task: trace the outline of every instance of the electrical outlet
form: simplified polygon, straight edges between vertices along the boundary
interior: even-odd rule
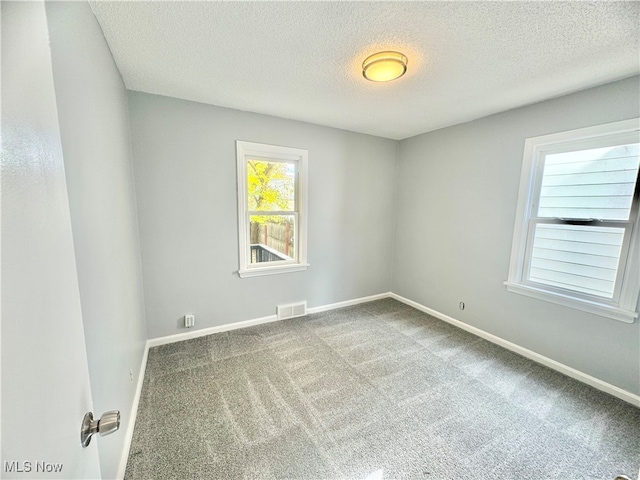
[[[130,367],[129,374],[131,383],[132,381],[133,383],[134,377],[133,370]]]
[[[191,314],[186,314],[184,317],[184,326],[188,328],[193,327],[195,324],[195,315]]]
[[[459,304],[459,308],[460,310],[464,310],[465,308],[465,303],[461,301]]]

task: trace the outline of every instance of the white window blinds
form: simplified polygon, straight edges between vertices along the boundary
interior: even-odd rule
[[[537,215],[532,219],[533,235],[528,280],[535,282],[610,299],[615,298],[620,259],[625,248],[624,242],[627,224],[617,225],[620,221],[627,222],[630,216],[640,161],[638,143],[618,146],[566,152],[546,155],[544,159]],[[547,223],[546,219],[555,219],[554,223]]]
[[[631,144],[620,146],[546,155],[538,211],[538,217],[616,220],[628,220],[639,166],[639,144]]]
[[[526,139],[508,279],[505,283],[509,291],[552,302],[626,322],[633,322],[638,316],[637,305],[640,289],[640,187],[638,179],[640,167],[640,119],[632,119],[546,135]]]

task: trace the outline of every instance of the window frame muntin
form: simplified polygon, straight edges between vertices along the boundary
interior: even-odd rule
[[[307,261],[307,227],[308,151],[303,149],[236,140],[238,215],[238,247],[239,265],[238,274],[241,278],[293,272],[306,270],[309,265]],[[288,211],[248,211],[247,165],[250,160],[287,163],[296,163],[296,170],[294,189],[294,210]],[[250,263],[250,233],[249,220],[251,215],[268,215],[270,214],[291,215],[295,217],[294,250],[296,257],[291,260],[268,262],[268,265]]]
[[[640,278],[631,274],[634,266],[640,268],[640,254],[634,246],[638,246],[640,223],[640,208],[639,203],[640,179],[637,179],[630,213],[628,221],[614,220],[600,222],[605,226],[619,226],[626,223],[616,281],[617,301],[583,293],[568,289],[564,289],[528,280],[531,258],[533,234],[532,220],[555,220],[550,217],[537,217],[537,208],[540,198],[544,161],[547,155],[624,143],[639,143],[640,119],[634,118],[627,120],[535,137],[527,138],[525,143],[508,278],[504,283],[508,291],[521,294],[570,307],[628,323],[633,323],[638,316],[637,306],[640,287]]]

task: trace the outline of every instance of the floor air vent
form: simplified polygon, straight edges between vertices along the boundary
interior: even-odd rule
[[[305,301],[300,303],[293,304],[287,305],[277,306],[277,316],[278,320],[280,320],[302,316],[306,315],[307,305]]]

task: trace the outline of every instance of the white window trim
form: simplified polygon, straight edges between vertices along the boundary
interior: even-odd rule
[[[583,142],[592,137],[597,143],[597,138],[606,135],[637,133],[640,129],[640,118],[628,120],[526,139],[525,144],[510,263],[508,278],[504,283],[508,291],[550,302],[628,323],[633,323],[638,316],[637,307],[640,288],[640,247],[640,209],[632,210],[635,220],[631,235],[625,270],[622,279],[620,294],[617,304],[610,302],[587,298],[570,292],[564,293],[542,285],[526,283],[525,278],[526,251],[531,212],[532,199],[536,195],[535,184],[539,174],[540,158],[542,154],[567,146],[574,142]]]
[[[308,164],[308,150],[240,141],[236,141],[238,193],[238,208],[239,276],[243,278],[303,271],[308,268],[307,257],[307,242]],[[249,214],[247,202],[248,195],[247,186],[247,158],[259,158],[269,161],[296,162],[297,166],[297,174],[295,187],[297,232],[296,247],[297,259],[274,262],[264,262],[269,264],[251,264],[249,260]],[[281,212],[286,215],[294,212]]]

